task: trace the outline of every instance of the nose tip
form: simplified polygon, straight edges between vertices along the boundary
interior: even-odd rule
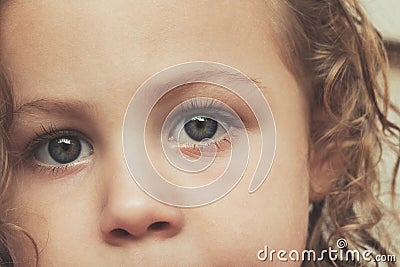
[[[99,192],[101,204],[99,223],[100,233],[105,242],[115,245],[122,245],[138,239],[155,237],[159,240],[170,238],[178,234],[182,229],[184,225],[184,216],[182,210],[178,208],[164,204],[154,199],[141,190],[133,180],[128,170],[125,165],[121,166],[121,162],[125,162],[120,158],[110,156],[109,163],[102,174],[101,185]],[[111,164],[114,168],[110,168]]]
[[[179,233],[183,226],[183,216],[181,210],[158,202],[141,192],[136,194],[128,199],[122,199],[110,201],[104,209],[101,218],[101,228],[102,234],[106,241],[116,245],[126,239],[137,239],[151,236],[161,238],[169,238]]]

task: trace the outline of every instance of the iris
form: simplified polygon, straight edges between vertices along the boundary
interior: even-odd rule
[[[63,138],[58,138],[50,140],[48,146],[48,151],[52,159],[58,163],[62,164],[66,164],[76,160],[79,156],[81,152],[82,148],[82,147],[81,143],[79,139],[75,137],[61,137]]]
[[[188,121],[184,126],[185,131],[188,136],[192,139],[199,142],[206,138],[212,138],[215,134],[217,132],[218,126],[218,122],[210,118],[209,118],[202,116],[196,116]]]

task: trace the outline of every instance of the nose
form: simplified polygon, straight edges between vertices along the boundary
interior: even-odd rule
[[[182,212],[180,209],[160,203],[149,196],[140,189],[129,175],[124,174],[109,180],[107,184],[105,203],[101,213],[100,224],[102,235],[105,241],[114,245],[118,245],[127,240],[133,240],[146,237],[154,237],[166,239],[177,235],[182,229],[184,220]]]

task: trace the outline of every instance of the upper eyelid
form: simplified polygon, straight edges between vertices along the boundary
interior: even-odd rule
[[[232,126],[239,128],[243,127],[248,130],[258,127],[258,123],[255,117],[252,116],[253,112],[247,106],[243,106],[244,102],[238,98],[229,99],[229,106],[225,99],[213,98],[213,101],[211,103],[199,105],[186,104],[179,107],[179,112],[183,113],[184,115],[179,116],[180,121],[182,122],[182,118],[188,120],[192,118],[192,116],[212,114],[208,117],[212,117],[218,110],[218,116],[223,116],[218,119],[224,119],[229,120],[232,122],[237,122]],[[200,114],[198,113],[204,111],[204,114]],[[198,98],[203,98],[203,96],[199,96]],[[229,108],[225,108],[226,104]],[[208,95],[206,98],[210,98]],[[239,120],[237,118],[240,118],[240,123]],[[174,120],[175,122],[178,120]]]
[[[205,104],[201,104],[202,101],[198,101],[199,105],[195,104],[197,101],[194,98],[194,101],[190,101],[189,104],[184,105],[179,108],[178,114],[174,120],[174,126],[170,128],[168,132],[171,133],[176,126],[178,125],[182,126],[188,121],[195,116],[203,116],[208,117],[215,120],[224,126],[227,126],[227,130],[234,128],[241,128],[241,123],[237,121],[236,117],[231,111],[227,109],[217,101],[213,101],[212,103]],[[230,122],[224,122],[224,120]],[[217,114],[217,116],[214,115]]]
[[[64,129],[54,129],[52,130],[54,131],[40,134],[36,133],[36,138],[35,138],[28,143],[25,148],[24,153],[25,157],[32,157],[32,153],[41,145],[42,145],[46,142],[50,141],[52,139],[64,136],[73,136],[83,140],[89,144],[92,148],[93,150],[93,142],[80,132],[76,130]]]
[[[207,108],[197,108],[187,109],[181,110],[185,113],[182,117],[186,119],[186,120],[190,119],[194,116],[199,116],[203,115],[208,117],[212,117],[211,115],[207,115],[207,113],[211,113],[216,114],[219,116],[225,117],[223,118],[226,119],[233,119],[234,117],[234,115],[229,111],[223,108],[219,107],[209,107]],[[217,120],[219,118],[212,118]],[[200,113],[203,112],[203,114]]]

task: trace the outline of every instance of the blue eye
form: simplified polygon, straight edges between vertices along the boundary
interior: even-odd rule
[[[184,125],[184,129],[187,135],[192,139],[199,142],[206,138],[210,138],[209,139],[213,138],[217,131],[219,126],[218,122],[210,118],[209,118],[202,116],[197,116],[191,119]]]
[[[218,100],[202,97],[193,98],[181,103],[172,110],[164,122],[163,132],[169,135],[168,137],[164,136],[163,138],[167,138],[174,144],[179,144],[180,147],[192,148],[196,149],[198,144],[204,140],[215,143],[218,147],[222,141],[226,141],[229,143],[232,136],[239,127],[241,122],[231,109]]]
[[[44,142],[44,143],[36,148],[33,155],[35,160],[36,160],[44,165],[48,165],[52,166],[72,163],[80,159],[87,157],[91,155],[93,151],[93,149],[91,145],[85,141],[77,137],[71,136],[62,136],[60,137],[54,138]]]

